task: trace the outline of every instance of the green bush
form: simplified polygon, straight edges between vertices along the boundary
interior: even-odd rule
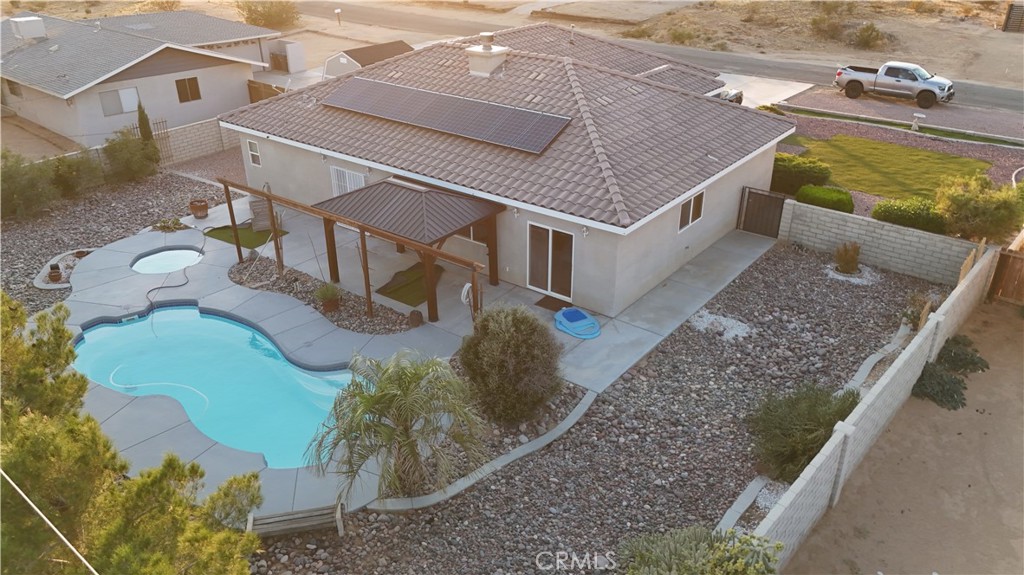
[[[29,163],[22,156],[4,149],[0,155],[0,217],[20,217],[34,214],[48,205],[59,195],[52,183],[52,168],[49,162]]]
[[[798,202],[817,206],[846,213],[853,213],[854,207],[852,196],[848,191],[842,189],[830,187],[810,185],[804,185],[797,192],[795,198]]]
[[[830,391],[812,384],[804,384],[788,396],[769,395],[748,419],[748,424],[754,439],[755,451],[760,461],[772,478],[788,482],[794,482],[806,466],[817,454],[832,434],[835,423],[845,418],[856,406],[859,400],[859,393],[855,390],[847,390],[835,396]]]
[[[828,164],[812,159],[785,153],[776,153],[771,184],[771,190],[793,196],[802,186],[810,184],[815,185],[825,185],[831,177],[831,170]]]
[[[818,15],[813,17],[810,22],[811,30],[815,36],[825,39],[838,40],[842,35],[844,28],[843,23],[835,18],[825,15]]]
[[[943,346],[937,357],[937,363],[951,372],[961,375],[986,371],[990,367],[987,361],[980,356],[971,339],[967,335],[958,334],[948,339]]]
[[[256,0],[252,1],[236,1],[236,9],[244,21],[249,24],[278,30],[292,27],[298,22],[300,15],[294,2],[289,0],[262,0],[264,1]]]
[[[945,233],[946,227],[945,218],[935,210],[935,202],[922,198],[911,198],[901,200],[895,199],[883,200],[876,203],[872,211],[872,217],[877,220],[891,223],[902,226],[940,234]]]
[[[942,179],[936,191],[936,211],[946,219],[947,232],[969,239],[991,238],[997,241],[1019,228],[1024,208],[1018,197],[1018,191],[1008,184],[997,189],[988,177],[980,173],[970,176],[948,177]]]
[[[766,538],[750,535],[738,535],[732,529],[724,533],[701,526],[691,526],[679,529],[674,529],[662,534],[645,535],[623,541],[618,548],[619,561],[626,569],[626,575],[695,574],[713,573],[717,575],[759,575],[776,573],[777,554],[782,550],[781,544],[771,544]]]
[[[506,424],[517,424],[532,418],[544,404],[560,391],[562,384],[559,373],[559,360],[563,347],[555,338],[550,328],[524,307],[496,307],[485,310],[475,321],[473,334],[464,339],[460,353],[460,360],[469,377],[470,391],[482,410],[491,420]]]
[[[99,185],[103,182],[103,172],[102,167],[97,160],[93,159],[91,152],[83,152],[75,155],[61,156],[51,161],[52,177],[52,183],[63,197],[73,197],[83,190]]]
[[[687,45],[697,38],[697,34],[685,28],[673,28],[669,33],[670,41],[675,44]]]
[[[835,258],[837,265],[837,271],[844,274],[855,274],[859,272],[859,265],[860,245],[855,242],[845,242],[835,249]]]
[[[103,153],[107,161],[109,169],[107,174],[110,181],[117,183],[135,181],[156,173],[159,160],[159,152],[154,142],[146,141],[134,136],[130,129],[126,128],[116,132],[114,138],[107,139],[107,143],[103,148]]]
[[[650,28],[643,26],[638,26],[625,30],[620,35],[626,38],[641,39],[651,38],[652,32]]]
[[[855,47],[862,49],[871,49],[883,45],[886,39],[883,33],[876,27],[874,23],[868,22],[857,29],[856,31],[852,32],[850,40]]]
[[[912,396],[920,398],[929,399],[938,405],[948,410],[957,410],[963,408],[966,404],[965,390],[966,384],[962,377],[949,371],[939,364],[928,362],[924,367],[921,374],[912,389]]]
[[[769,113],[781,116],[785,116],[785,113],[781,109],[774,105],[768,104],[758,105],[756,109]]]

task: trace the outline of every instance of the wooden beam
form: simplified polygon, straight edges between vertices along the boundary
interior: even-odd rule
[[[283,276],[284,272],[283,253],[281,247],[281,242],[277,227],[277,220],[274,208],[273,201],[269,194],[267,198],[268,209],[270,217],[271,233],[271,238],[274,245],[276,261],[276,267],[278,276]]]
[[[231,197],[229,185],[226,183],[222,183],[225,195],[230,222],[238,260],[239,264],[243,262],[243,258],[240,240]]]
[[[434,268],[436,258],[432,255],[420,252],[420,259],[424,266],[424,280],[426,292],[428,311],[428,321],[435,322],[439,320],[437,297],[437,279]]]
[[[366,304],[366,309],[367,317],[373,318],[372,299],[372,294],[369,276],[368,261],[366,241],[366,232],[360,229],[360,241],[361,263],[364,279],[364,284]]]
[[[324,217],[323,221],[326,246],[326,254],[328,262],[330,282],[335,283],[340,282],[340,276],[338,263],[337,250],[334,231],[334,222]]]
[[[487,218],[485,224],[487,231],[488,272],[490,286],[499,286],[498,251],[498,240],[496,220],[496,214]]]

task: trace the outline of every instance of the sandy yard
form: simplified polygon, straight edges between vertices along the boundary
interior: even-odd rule
[[[790,574],[850,573],[942,573],[1007,574],[1024,572],[1024,360],[1024,321],[1018,308],[1008,304],[983,304],[974,313],[962,331],[972,339],[992,369],[968,378],[967,407],[951,413],[928,401],[910,398],[846,484],[838,504],[823,517],[784,571]]]
[[[352,4],[376,4],[387,10],[437,15],[493,24],[496,29],[547,20],[563,24],[574,22],[582,30],[618,37],[622,34],[707,49],[764,54],[780,59],[826,64],[879,64],[890,59],[910,60],[956,81],[969,81],[1015,88],[1024,87],[1024,35],[998,31],[1004,14],[1004,1],[924,0],[905,2],[808,2],[763,0],[743,1],[719,0],[609,1],[569,2],[557,0],[525,1],[503,0],[371,0]],[[340,26],[332,19],[303,16],[295,30],[285,31],[286,37],[303,42],[309,68],[320,67],[325,58],[341,50],[400,39],[414,45],[446,38],[441,35],[342,22]],[[107,1],[81,2],[21,2],[21,9],[35,9],[45,4],[44,12],[68,18],[91,18],[159,9],[165,3],[154,1]],[[180,7],[228,19],[239,18],[233,0],[181,0]],[[874,23],[886,38],[884,44],[872,50],[858,50],[848,43],[848,34],[867,22]],[[821,38],[812,32],[812,19],[823,16],[838,24],[837,39]],[[8,0],[2,3],[5,16],[14,11]]]

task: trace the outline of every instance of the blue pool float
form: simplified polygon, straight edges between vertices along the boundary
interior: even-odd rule
[[[575,307],[567,307],[555,313],[555,325],[557,329],[577,338],[584,339],[594,339],[600,335],[600,326],[596,319],[585,311]]]

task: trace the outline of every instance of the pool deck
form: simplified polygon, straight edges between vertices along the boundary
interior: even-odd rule
[[[80,261],[71,276],[72,293],[65,303],[72,312],[67,325],[76,333],[92,324],[144,313],[154,305],[191,304],[246,323],[266,334],[292,362],[303,367],[325,369],[343,367],[354,352],[382,359],[405,347],[438,357],[451,356],[472,329],[470,310],[460,302],[461,287],[469,280],[469,272],[449,265],[439,281],[439,320],[396,335],[359,334],[338,328],[313,308],[289,296],[237,286],[226,274],[237,261],[235,246],[206,237],[197,229],[169,233],[147,231],[104,246]],[[335,476],[318,477],[310,468],[274,469],[267,467],[261,454],[240,451],[215,442],[195,428],[178,402],[165,396],[130,397],[92,382],[85,398],[85,411],[94,416],[131,466],[131,473],[159,464],[165,452],[174,452],[185,460],[200,463],[206,472],[204,496],[230,476],[252,471],[259,473],[265,502],[255,514],[262,515],[334,505],[340,486]],[[724,236],[615,318],[597,315],[603,334],[594,340],[579,340],[553,329],[565,348],[561,369],[566,380],[599,394],[772,246],[775,240],[735,230]],[[323,279],[326,265],[322,221],[294,212],[285,212],[284,260],[288,266]],[[194,248],[205,253],[200,262],[183,270],[162,274],[138,274],[129,267],[138,258],[168,248]],[[372,237],[368,241],[371,285],[375,289],[415,261],[415,255],[397,253],[392,244]],[[343,288],[356,293],[363,292],[357,233],[337,227],[336,237]],[[498,286],[484,285],[485,305],[524,304],[549,323],[554,313],[533,305],[541,294],[503,281]],[[224,205],[212,209],[208,219],[193,222],[206,229],[227,223]],[[367,486],[348,499],[350,509],[372,501],[375,488]],[[413,308],[374,293],[374,301],[406,313]],[[245,200],[235,201],[238,219],[245,220],[248,209]],[[272,247],[260,252],[274,258]]]

